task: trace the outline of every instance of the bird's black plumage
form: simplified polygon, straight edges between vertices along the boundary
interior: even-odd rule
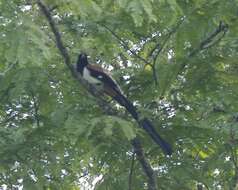
[[[76,69],[83,77],[86,80],[90,83],[94,84],[95,85],[99,85],[97,84],[103,85],[103,92],[111,97],[121,105],[124,106],[134,119],[138,121],[143,128],[158,145],[162,148],[163,152],[167,155],[171,155],[172,153],[172,149],[169,143],[166,142],[157,132],[150,121],[146,118],[139,120],[139,117],[137,111],[135,107],[123,94],[119,86],[111,76],[100,67],[97,65],[93,65],[88,63],[87,56],[86,54],[80,54],[77,61]]]

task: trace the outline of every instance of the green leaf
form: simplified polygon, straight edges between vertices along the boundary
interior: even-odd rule
[[[68,116],[68,109],[65,109],[65,107],[60,107],[62,106],[58,107],[55,111],[51,113],[50,118],[51,116],[51,120],[54,125],[58,127],[62,127],[63,123],[64,123]]]
[[[109,117],[112,119],[109,119],[117,125],[115,126],[119,126],[122,130],[123,131],[125,136],[126,136],[128,140],[130,140],[136,137],[135,129],[134,125],[130,122],[125,120],[118,117]]]
[[[136,0],[132,0],[134,1],[131,1],[128,5],[127,9],[130,13],[134,21],[136,27],[138,27],[142,25],[143,21],[143,12],[140,2],[139,4]]]
[[[156,17],[153,13],[153,8],[151,2],[149,1],[140,0],[140,2],[148,16],[150,21],[152,21],[156,22],[157,21]]]
[[[237,136],[238,90],[238,69],[237,41],[238,25],[237,12],[238,8],[237,1],[228,0],[180,0],[115,0],[44,0],[69,56],[72,65],[76,64],[78,54],[85,51],[89,56],[89,62],[101,66],[112,74],[126,96],[136,107],[140,116],[150,119],[166,141],[173,145],[174,151],[171,157],[163,156],[161,150],[149,140],[141,139],[141,145],[144,152],[144,156],[159,178],[159,188],[164,189],[198,189],[197,184],[201,183],[208,189],[234,189],[236,171],[234,166],[238,150]],[[8,188],[23,185],[23,189],[86,189],[98,179],[98,175],[102,175],[102,179],[97,182],[95,189],[128,189],[128,176],[134,162],[131,189],[151,189],[147,174],[139,162],[131,160],[135,159],[130,141],[141,130],[123,106],[119,106],[113,98],[100,93],[100,105],[98,97],[93,96],[72,76],[56,43],[54,34],[47,19],[36,3],[31,5],[27,1],[11,0],[0,2],[0,128],[0,184],[5,184]],[[222,30],[225,25],[229,26],[228,31]],[[212,46],[204,49],[204,43]],[[158,79],[158,84],[155,83],[155,74]],[[213,172],[220,171],[219,175]]]
[[[131,140],[135,138],[136,137],[135,128],[134,130],[135,126],[133,126],[131,122],[125,121],[120,121],[120,124],[123,131],[128,140]]]

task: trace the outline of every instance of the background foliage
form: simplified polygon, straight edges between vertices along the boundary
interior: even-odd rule
[[[136,134],[140,137],[148,159],[156,171],[159,189],[235,189],[238,182],[237,126],[238,120],[238,52],[238,0],[116,0],[45,0],[60,31],[65,45],[69,51],[73,64],[76,60],[78,53],[83,51],[90,55],[90,62],[95,62],[110,70],[129,98],[136,103],[139,111],[150,118],[164,138],[173,144],[174,153],[170,158],[163,156],[161,151],[133,121],[122,108],[117,108],[118,116],[106,115],[96,103],[95,99],[71,76],[56,47],[54,37],[45,18],[34,1],[20,0],[0,0],[0,7],[0,168],[0,189],[19,189],[22,185],[24,189],[77,189],[92,185],[95,178],[99,176],[95,189],[102,190],[128,189],[128,178],[134,157],[130,141]],[[147,189],[145,176],[139,163],[134,161],[131,189]],[[87,184],[82,185],[86,180]]]

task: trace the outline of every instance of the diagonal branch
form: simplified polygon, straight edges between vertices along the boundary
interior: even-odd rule
[[[178,29],[183,22],[184,22],[185,18],[183,17],[182,17],[173,29],[170,30],[169,33],[168,33],[163,41],[164,42],[161,42],[157,43],[153,49],[152,49],[148,55],[148,57],[153,59],[152,63],[148,63],[150,64],[152,68],[153,76],[155,84],[156,86],[158,83],[158,79],[156,71],[156,61],[159,55],[164,48],[171,37]]]
[[[153,77],[156,85],[157,83],[157,78],[155,65],[157,58],[162,50],[163,50],[166,45],[168,41],[175,32],[177,32],[178,29],[188,16],[195,12],[195,11],[199,9],[196,6],[186,17],[185,15],[180,18],[178,22],[170,31],[165,38],[163,42],[160,43],[160,42],[155,45],[153,49],[152,49],[148,55],[149,59],[151,57],[153,60],[153,62],[151,63],[148,64],[151,65],[153,73]],[[209,41],[204,41],[204,44],[201,44],[203,47],[203,49],[205,49],[212,46],[213,45],[217,43],[210,44],[208,47],[207,44],[209,44],[206,42],[211,41],[212,38],[216,36],[215,32],[214,35],[215,36],[210,36],[210,38],[206,39]],[[227,27],[227,25],[223,25],[221,21],[220,24],[220,30],[223,26]],[[219,42],[225,34],[224,32],[224,34],[215,42]],[[207,2],[200,7],[200,8],[207,5]],[[198,52],[194,51],[195,54]],[[204,46],[202,45],[206,45],[207,46]]]
[[[120,38],[117,34],[108,27],[106,25],[100,24],[109,31],[119,42],[123,47],[124,49],[128,51],[133,55],[140,60],[146,64],[144,65],[150,65],[152,68],[153,76],[155,84],[156,86],[158,83],[158,78],[156,72],[155,64],[152,64],[148,61],[142,57],[138,55],[135,51],[131,50],[125,41]]]
[[[68,66],[72,73],[74,73],[75,72],[73,67],[70,63],[70,57],[65,46],[64,46],[61,38],[61,34],[60,33],[56,27],[56,26],[52,18],[50,11],[44,4],[42,1],[43,0],[37,0],[37,3],[43,13],[47,19],[53,33],[55,37],[56,43],[56,45],[59,50],[61,54],[64,59],[66,65]]]
[[[221,21],[220,22],[219,26],[215,29],[215,31],[211,33],[208,37],[201,42],[198,47],[191,51],[185,59],[185,60],[181,65],[181,67],[177,75],[179,75],[187,65],[187,59],[188,59],[194,56],[201,51],[209,48],[213,46],[219,42],[225,35],[228,30],[228,25]],[[217,36],[220,35],[219,37]]]
[[[164,40],[162,42],[158,42],[150,52],[148,55],[148,57],[152,57],[154,61],[152,62],[155,62],[157,58],[160,53],[164,48],[168,41],[175,32],[177,32],[178,29],[184,21],[185,19],[185,17],[181,17],[176,25],[171,29],[170,30],[166,35]]]
[[[79,80],[87,89],[92,95],[96,96],[96,100],[100,100],[91,89],[86,82],[79,76],[70,62],[70,57],[67,51],[67,50],[63,44],[60,33],[53,20],[50,11],[42,1],[43,0],[36,0],[36,1],[42,12],[45,16],[48,22],[55,37],[56,43],[56,45],[64,59],[65,64],[67,65],[71,72],[73,76]],[[141,144],[139,139],[135,138],[136,139],[133,139],[131,143],[134,148],[137,158],[141,164],[144,172],[148,178],[148,184],[149,190],[157,190],[155,181],[154,172],[152,168],[149,163],[145,157]],[[140,125],[139,121],[138,124]]]
[[[136,138],[131,141],[133,142],[131,142],[134,147],[134,150],[141,165],[144,171],[144,172],[148,178],[148,190],[156,190],[157,188],[156,180],[154,171],[153,170],[151,166],[145,158],[145,156],[142,148],[141,143],[138,138]]]

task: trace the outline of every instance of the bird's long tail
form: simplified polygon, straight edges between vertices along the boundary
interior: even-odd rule
[[[150,121],[146,118],[144,118],[141,122],[141,124],[143,128],[150,136],[162,149],[165,155],[171,155],[172,153],[172,149],[171,145],[164,140],[157,132]]]
[[[138,121],[139,123],[143,128],[156,143],[157,144],[161,147],[165,155],[171,155],[172,153],[172,149],[171,145],[164,140],[163,139],[157,132],[150,121],[146,118],[145,118],[140,121],[139,122],[139,117],[135,107],[126,97],[121,94],[117,94],[117,95],[113,97],[120,105],[124,106],[134,119]]]
[[[139,119],[138,114],[135,107],[126,97],[121,94],[118,93],[117,95],[113,97],[119,104],[126,108],[129,113],[130,113],[135,120],[138,120]]]

